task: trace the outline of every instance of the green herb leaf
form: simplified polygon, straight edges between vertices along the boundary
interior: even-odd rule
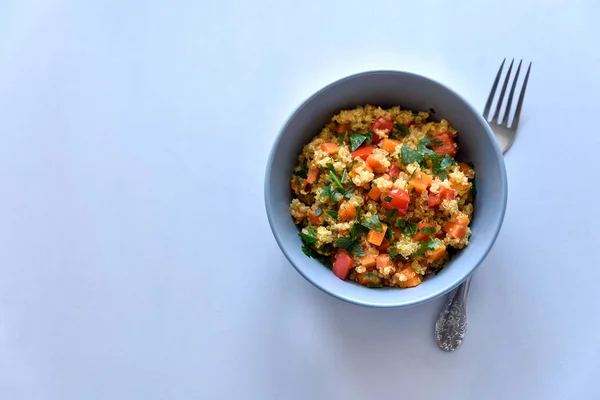
[[[346,169],[344,169],[341,177],[341,182],[344,184],[348,182],[348,174]]]
[[[321,197],[331,197],[331,186],[327,185],[328,186],[324,186],[321,192]]]
[[[293,174],[296,176],[303,178],[307,178],[308,170],[308,168],[306,160],[305,160],[300,164],[300,168]]]
[[[409,135],[410,133],[410,131],[407,125],[400,123],[395,123],[394,126],[398,132],[399,136],[404,137]]]
[[[472,182],[471,190],[470,188],[470,193],[473,198],[476,196],[477,192],[476,186],[476,182],[474,179]]]
[[[447,179],[448,175],[447,169],[451,166],[456,164],[455,160],[449,155],[442,156],[434,152],[428,155],[428,156],[432,164],[432,171],[434,175],[438,175],[442,180]]]
[[[387,229],[385,235],[385,236],[390,242],[393,241],[394,237],[394,234],[392,229]]]
[[[414,254],[418,256],[422,255],[427,251],[436,249],[444,245],[442,241],[436,239],[432,239],[421,243],[421,244],[417,250]]]
[[[340,237],[334,242],[335,246],[339,248],[346,249],[346,250],[356,241],[349,237]]]
[[[389,257],[393,262],[397,255],[397,249],[396,247],[392,247],[391,249],[390,247],[390,252]]]
[[[365,278],[370,279],[376,279],[379,277],[373,273],[366,273],[364,276]]]
[[[381,288],[384,286],[381,284],[367,284],[367,287],[370,288]]]
[[[333,219],[337,220],[339,219],[338,214],[339,213],[335,210],[326,210],[326,213],[332,217]]]
[[[388,196],[387,195],[384,199],[385,202],[389,204],[392,200],[392,197]]]
[[[315,209],[314,215],[318,217],[319,216],[322,214],[322,209],[321,207],[317,207],[319,208]]]
[[[393,209],[389,210],[386,210],[386,216],[387,220],[393,223],[396,220],[398,211],[397,209]]]
[[[354,190],[355,189],[351,187],[347,189],[346,192],[345,196],[343,196],[347,199],[350,199],[352,197]]]
[[[418,229],[418,225],[415,223],[411,223],[402,218],[399,218],[396,222],[396,226],[402,230],[404,234],[412,236],[413,235],[417,233]]]
[[[435,232],[435,228],[430,226],[426,226],[422,228],[421,227],[420,232],[421,232],[428,235],[432,238],[434,237]]]
[[[339,179],[334,171],[335,170],[330,170],[330,176],[332,180],[339,189],[344,192],[345,190],[344,186],[343,185]]]
[[[364,251],[362,246],[357,242],[356,241],[349,247],[349,251],[356,257],[362,257],[366,255]]]
[[[351,228],[351,236],[352,240],[357,240],[360,236],[363,231],[363,228],[361,224],[355,223]]]
[[[406,145],[403,145],[400,153],[402,160],[403,164],[406,165],[410,164],[414,162],[417,162],[422,165],[424,162],[424,156],[418,152],[412,149]]]
[[[372,229],[378,232],[383,232],[383,228],[379,219],[377,215],[373,215],[367,220],[362,222],[361,225],[368,229]]]
[[[368,140],[372,140],[372,134],[369,130],[369,132],[365,134],[357,132],[351,133],[349,134],[351,145],[351,151],[354,151],[359,147],[366,141]]]
[[[338,139],[339,142],[342,143],[343,143],[344,139],[346,135],[346,132],[342,132]]]
[[[300,232],[299,235],[304,243],[308,245],[314,244],[317,240],[317,233],[315,228],[311,227],[307,228],[307,234]]]
[[[309,248],[305,245],[303,245],[302,248],[303,253],[308,257],[311,258],[313,258],[312,252],[310,248]]]

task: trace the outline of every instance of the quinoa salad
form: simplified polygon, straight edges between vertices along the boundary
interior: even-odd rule
[[[455,142],[457,133],[447,120],[431,121],[428,112],[405,110],[397,106],[387,109],[370,105],[339,111],[302,150],[291,180],[293,199],[290,206],[290,214],[299,228],[305,254],[320,261],[342,280],[351,280],[368,287],[391,287],[408,288],[418,286],[426,275],[440,271],[453,254],[468,245],[471,231],[469,226],[473,211],[474,185],[475,171],[472,165],[455,161],[458,148]]]

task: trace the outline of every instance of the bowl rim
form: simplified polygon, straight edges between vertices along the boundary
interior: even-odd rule
[[[349,303],[372,308],[401,308],[424,303],[449,293],[457,287],[476,271],[488,255],[496,241],[503,225],[506,212],[508,196],[508,185],[506,167],[502,152],[488,123],[469,101],[450,87],[434,79],[416,73],[400,70],[369,70],[345,76],[330,83],[313,93],[298,105],[284,122],[271,146],[266,166],[264,185],[264,202],[269,226],[278,246],[288,261],[299,274],[313,285],[322,291],[334,297]],[[425,80],[449,92],[462,101],[481,123],[494,150],[500,171],[500,185],[502,193],[499,204],[500,209],[499,222],[491,235],[486,249],[482,253],[469,272],[453,284],[436,290],[417,298],[397,303],[387,303],[383,304],[349,297],[330,290],[318,281],[310,278],[291,259],[278,231],[274,227],[273,208],[269,194],[270,188],[269,180],[276,149],[290,123],[302,110],[308,104],[324,92],[335,86],[350,80],[369,75],[384,75],[382,74],[403,75],[419,80]]]

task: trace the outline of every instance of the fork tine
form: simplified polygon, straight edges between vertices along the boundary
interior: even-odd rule
[[[522,107],[525,93],[531,68],[532,64],[532,62],[530,62],[525,77],[517,105],[515,113],[515,116],[512,123],[511,128],[516,128],[519,121],[521,109]]]
[[[499,116],[503,101],[504,97],[510,78],[513,65],[514,61],[514,59],[513,58],[510,65],[506,75],[500,95],[497,104],[496,110],[494,115],[492,119],[492,122],[496,121],[496,123],[499,119]]]
[[[489,117],[489,113],[497,87],[506,59],[506,57],[501,64],[489,95],[483,114],[484,118],[488,119]]]
[[[506,110],[503,119],[502,124],[506,126],[508,126],[508,121],[510,113],[513,97],[516,86],[518,79],[522,62],[522,60],[520,60],[518,67],[516,71],[511,89],[507,103]]]

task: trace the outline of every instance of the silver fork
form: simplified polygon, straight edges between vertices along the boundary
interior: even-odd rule
[[[513,79],[510,93],[504,111],[502,121],[500,119],[504,98],[511,76],[514,58],[510,64],[499,96],[494,114],[490,113],[506,59],[504,59],[499,69],[490,92],[483,114],[484,117],[491,127],[503,153],[509,149],[515,139],[519,120],[531,67],[530,62],[524,79],[512,121],[509,126],[509,119],[513,98],[522,64],[522,60],[520,61]],[[441,349],[445,351],[454,351],[463,341],[466,333],[467,325],[467,302],[471,281],[470,275],[448,298],[436,321],[435,328],[436,341]]]

